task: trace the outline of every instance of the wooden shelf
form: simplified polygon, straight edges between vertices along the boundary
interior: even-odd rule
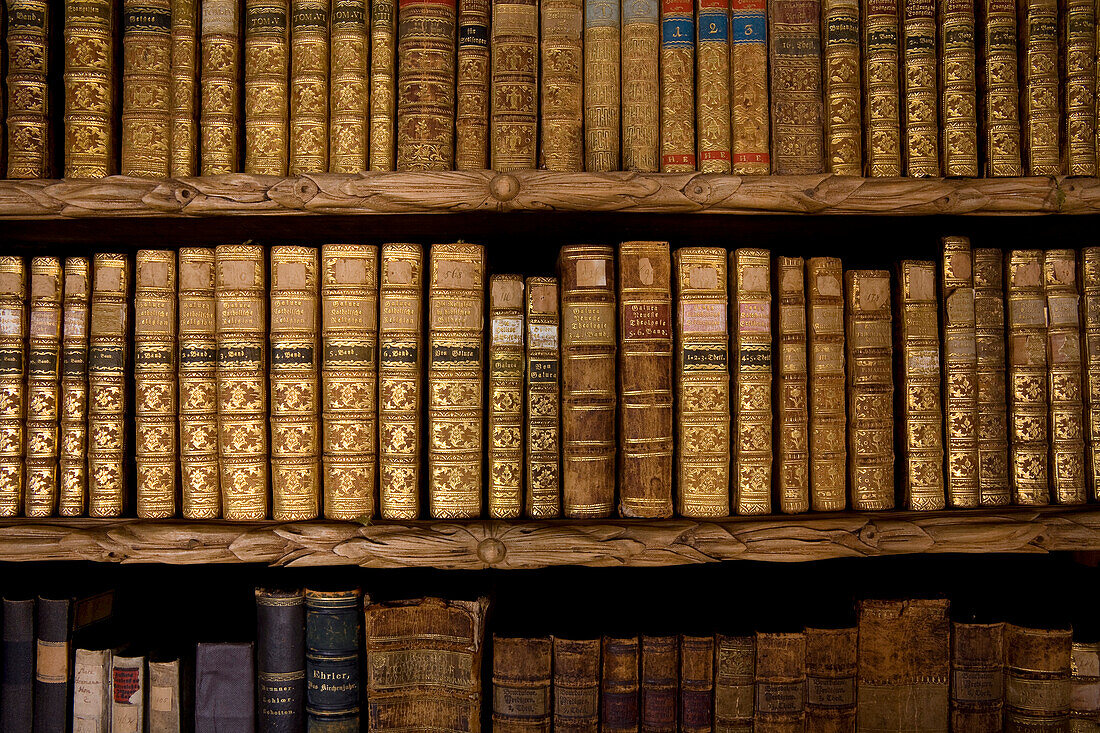
[[[529,171],[506,174],[477,172],[320,174],[289,178],[233,174],[201,178],[152,180],[115,176],[99,180],[0,180],[0,219],[326,214],[331,215],[500,211],[566,211],[763,214],[1005,215],[1100,212],[1100,178],[1037,177],[993,179],[878,179],[824,175],[802,176],[737,176],[713,174],[569,173]]]
[[[369,568],[528,569],[559,565],[606,567],[645,567],[703,563],[737,559],[786,562],[917,553],[1035,553],[1100,550],[1100,507],[1042,508],[1007,507],[1001,510],[962,510],[933,513],[910,512],[814,514],[705,521],[684,520],[530,521],[458,521],[378,522],[366,526],[342,522],[254,523],[82,519],[4,520],[0,523],[0,561],[74,561],[164,563],[168,564],[257,563],[286,566],[355,565]]]

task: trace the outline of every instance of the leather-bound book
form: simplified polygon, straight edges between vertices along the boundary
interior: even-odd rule
[[[819,0],[773,0],[768,6],[768,31],[771,89],[771,152],[772,172],[779,174],[815,174],[824,171],[824,144],[821,37],[821,4]]]
[[[602,643],[602,662],[600,696],[600,733],[631,733],[639,730],[639,637],[614,638],[604,636]]]
[[[88,375],[89,386],[88,447],[88,471],[89,479],[88,502],[89,515],[93,517],[117,517],[123,515],[127,502],[126,456],[127,412],[126,385],[129,362],[129,300],[131,273],[129,259],[123,254],[95,253],[93,261],[93,284],[90,315]]]
[[[115,111],[115,0],[66,0],[65,7],[64,42],[65,47],[64,174],[65,178],[99,178],[115,173],[115,158],[116,144],[114,123]],[[15,177],[9,159],[8,177]]]
[[[369,60],[370,54],[370,0],[333,0],[330,21],[330,90],[328,127],[329,171],[336,173],[356,173],[367,170],[370,78]]]
[[[493,729],[495,733],[521,733],[527,731],[551,731],[552,718],[551,699],[551,641],[549,637],[529,638],[504,637],[493,635],[493,688]]]
[[[655,171],[659,170],[660,126],[660,94],[659,83],[660,27],[659,0],[643,0],[622,3],[621,52],[622,76],[622,170]]]
[[[181,695],[181,662],[179,658],[156,660],[150,658],[147,662],[148,685],[147,722],[150,733],[180,733],[185,729],[184,720],[190,716],[191,710],[185,708]]]
[[[491,95],[490,21],[492,4],[490,0],[459,0],[457,9],[458,19],[455,150],[455,170],[483,170],[490,167],[490,115]],[[496,52],[496,43],[491,46]]]
[[[482,508],[482,436],[484,373],[485,248],[481,245],[459,244],[432,245],[429,284],[429,321],[430,327],[428,375],[429,495],[430,513],[433,518],[475,518],[480,516]]]
[[[1079,0],[1066,0],[1062,5],[1059,49],[1062,57],[1065,113],[1063,138],[1065,142],[1065,173],[1069,175],[1095,176],[1097,172],[1096,136],[1097,132],[1097,109],[1095,98],[1097,80],[1095,60],[1097,37],[1097,20],[1095,3]]]
[[[1044,252],[1043,270],[1046,299],[1048,382],[1050,405],[1049,419],[1051,452],[1050,463],[1051,496],[1054,502],[1060,504],[1079,504],[1088,501],[1084,463],[1085,451],[1080,317],[1076,270],[1076,252],[1071,249],[1051,249]]]
[[[676,307],[676,423],[678,440],[677,485],[677,512],[684,517],[724,517],[730,514],[730,385],[727,323],[728,297],[726,249],[711,247],[684,247],[673,252]]]
[[[139,250],[136,256],[134,322],[135,437],[137,513],[139,518],[169,518],[177,513],[177,319],[177,264],[175,250]]]
[[[822,22],[821,33],[823,72],[825,153],[827,171],[835,175],[862,175],[861,75],[860,48],[859,0],[822,0]]]
[[[258,693],[258,720],[260,733],[295,733],[305,729],[305,702],[306,690],[305,667],[305,605],[303,593],[299,590],[292,591],[272,590],[256,588],[255,592],[257,620],[256,643],[256,666]]]
[[[526,281],[526,400],[525,444],[526,448],[526,515],[531,518],[555,518],[561,516],[561,503],[560,359],[559,287],[557,277],[529,277]]]
[[[767,514],[771,512],[772,422],[772,356],[770,251],[763,249],[739,248],[730,254],[731,330],[733,337],[732,399],[733,427],[733,479],[731,492],[735,513],[739,515]]]
[[[539,168],[562,172],[581,172],[584,168],[584,137],[583,114],[584,99],[582,77],[584,61],[582,45],[584,18],[584,0],[544,0],[540,4],[540,54],[541,58],[539,116]]]
[[[1071,649],[1071,672],[1069,733],[1094,733],[1100,726],[1100,644],[1095,643],[1073,642]]]
[[[111,649],[76,649],[74,654],[73,673],[73,699],[72,712],[73,730],[85,733],[111,733],[112,683],[112,669],[113,653]],[[163,728],[153,728],[159,732]]]
[[[899,43],[903,56],[900,74],[903,104],[905,174],[910,177],[931,177],[940,175],[939,136],[939,111],[937,39],[937,8],[934,0],[899,0],[901,8],[903,42]]]
[[[329,107],[329,38],[330,0],[290,0],[290,34],[291,40],[288,171],[290,175],[328,171],[329,156],[328,143]]]
[[[552,682],[553,702],[553,730],[559,733],[594,733],[598,730],[601,639],[577,640],[553,637],[553,678]]]
[[[858,628],[852,627],[839,629],[805,628],[806,650],[806,687],[805,716],[807,733],[856,733],[856,679]]]
[[[1085,433],[1087,440],[1085,462],[1085,471],[1090,500],[1100,499],[1100,247],[1086,247],[1081,250],[1081,264],[1078,270],[1079,291],[1081,296],[1080,306],[1083,332],[1081,343],[1084,350],[1082,357],[1084,383],[1082,393],[1085,400]]]
[[[642,636],[640,647],[640,681],[639,730],[644,732],[661,733],[675,733],[679,730],[677,722],[679,667],[679,638],[674,636]]]
[[[1060,87],[1058,37],[1058,0],[1021,0],[1018,4],[1020,70],[1020,113],[1024,167],[1023,174],[1033,176],[1062,174],[1061,156]]]
[[[365,618],[367,693],[370,731],[405,731],[431,721],[436,730],[457,733],[479,733],[481,718],[481,666],[488,599],[482,598],[476,601],[451,601],[433,598],[368,605]],[[402,663],[415,658],[416,663]]]
[[[943,0],[938,7],[939,44],[942,61],[938,62],[940,94],[939,105],[943,174],[948,177],[976,177],[980,174],[978,142],[979,138],[978,119],[976,33],[976,6],[981,0]]]
[[[64,292],[62,309],[63,327],[60,371],[61,377],[59,402],[58,475],[59,490],[58,513],[62,516],[81,516],[86,509],[87,477],[88,342],[89,305],[92,280],[89,257],[68,257],[64,265]]]
[[[730,47],[729,0],[695,0],[697,35],[695,79],[696,85],[696,126],[698,170],[705,173],[727,173],[731,172]]]
[[[325,518],[347,520],[373,516],[378,470],[378,402],[376,398],[378,353],[378,247],[373,245],[347,244],[325,244],[320,247],[321,279],[320,285],[322,350],[321,363],[322,396],[323,509]]]
[[[25,490],[25,516],[49,516],[55,513],[58,501],[58,415],[60,403],[59,386],[62,292],[62,267],[60,259],[55,257],[33,257],[30,262],[29,337],[27,350]]]
[[[753,729],[756,733],[784,733],[804,730],[805,723],[806,661],[806,641],[804,633],[758,633],[756,635],[755,690]]]
[[[488,483],[487,500],[489,517],[496,519],[518,518],[523,515],[525,462],[524,447],[524,402],[526,398],[524,387],[525,360],[524,353],[524,281],[521,275],[500,274],[491,276],[489,284],[489,310],[490,326],[488,364]]]
[[[218,733],[231,730],[235,733],[252,733],[255,729],[255,698],[253,656],[253,643],[198,643],[196,650],[195,673],[195,733]]]
[[[621,53],[620,18],[621,0],[584,0],[584,25],[583,48],[584,59],[583,86],[584,103],[583,108],[585,171],[602,172],[620,170],[621,76],[620,61]]]
[[[626,517],[668,517],[672,515],[672,465],[673,461],[672,408],[672,331],[670,277],[671,264],[668,242],[623,242],[619,250],[620,373],[619,377],[621,448],[619,471],[620,515]]]
[[[692,172],[696,166],[695,143],[695,30],[693,1],[689,0],[661,0],[660,14],[661,30],[660,73],[660,171],[665,172]]]
[[[6,87],[7,179],[26,179],[47,178],[52,174],[48,78],[49,72],[49,3],[44,0],[13,0],[7,4],[6,54]]]
[[[289,28],[289,0],[245,0],[243,56],[244,76],[244,125],[245,129],[244,172],[248,174],[286,176],[289,145],[289,120],[288,116],[290,47]]]
[[[111,733],[143,733],[145,729],[146,665],[146,657],[117,652],[113,655],[111,672],[112,682]]]
[[[731,636],[717,634],[715,640],[714,733],[752,733],[754,713],[755,669],[755,636]]]
[[[680,730],[684,733],[709,733],[713,730],[714,694],[714,670],[715,652],[713,636],[694,636],[684,635],[679,638],[680,658],[678,714]]]
[[[769,138],[770,116],[768,77],[767,6],[765,0],[730,0],[730,95],[732,172],[737,175],[768,174],[771,168]]]
[[[0,407],[0,433],[4,438],[0,451],[0,516],[11,517],[20,515],[23,509],[25,384],[25,344],[27,328],[25,263],[23,257],[5,256],[0,258],[0,312],[3,316],[0,326],[0,389],[8,397]]]
[[[863,58],[864,133],[866,141],[864,174],[873,177],[901,176],[903,172],[901,134],[899,67],[901,48],[899,40],[899,0],[861,0],[862,52]]]
[[[235,172],[239,164],[239,149],[238,142],[240,114],[239,94],[240,88],[241,45],[239,31],[241,0],[205,0],[201,6],[201,46],[200,75],[201,93],[200,136],[200,174],[204,176]]]
[[[121,161],[120,170],[122,175],[152,178],[168,177],[170,171],[170,124],[171,106],[169,94],[171,63],[171,0],[122,0],[122,94],[120,136]]]
[[[370,63],[370,128],[368,137],[370,170],[393,170],[395,165],[395,149],[394,138],[396,99],[396,92],[397,8],[394,0],[371,0],[370,7],[371,48]]]
[[[272,514],[277,521],[291,521],[317,518],[319,511],[321,482],[320,365],[321,359],[319,339],[319,260],[317,247],[277,246],[270,249],[270,316],[269,337],[270,359],[270,415]],[[337,430],[337,426],[328,425],[328,430]]]
[[[1011,0],[977,0],[979,14],[978,25],[981,72],[979,79],[979,103],[982,138],[980,143],[985,152],[982,174],[987,177],[1023,176],[1021,151],[1020,98],[1017,52],[1017,24],[1016,3]]]
[[[396,157],[396,170],[452,170],[454,162],[456,24],[456,0],[400,0],[400,23],[398,27]]]
[[[305,665],[307,729],[321,733],[352,733],[360,730],[360,654],[362,633],[361,620],[363,597],[359,589],[332,591],[305,590]]]
[[[0,729],[7,733],[31,733],[33,717],[33,699],[35,668],[35,599],[3,598],[2,603],[2,636],[0,640],[0,714]]]
[[[1003,729],[1004,656],[1004,623],[981,624],[955,622],[952,626],[951,691],[951,730],[979,733],[995,733]]]
[[[562,333],[562,448],[563,466],[562,483],[564,516],[571,518],[594,518],[611,516],[613,510],[616,481],[616,299],[613,248],[593,245],[567,245],[560,250],[558,269],[561,287]]]
[[[492,69],[490,99],[490,136],[491,168],[496,171],[535,169],[538,137],[538,38],[539,12],[536,0],[492,0]]]
[[[777,363],[775,367],[776,476],[778,508],[782,513],[800,513],[810,510],[809,436],[806,301],[803,258],[778,256],[775,261],[776,333]]]
[[[969,240],[965,237],[943,237],[942,244],[941,290],[943,330],[943,374],[947,467],[945,473],[945,490],[948,505],[953,508],[972,508],[980,505],[979,467],[979,414],[975,299],[973,263]]]
[[[978,477],[981,506],[1003,505],[1011,502],[1011,493],[1008,478],[1008,445],[1006,393],[1005,324],[1002,254],[1000,249],[974,249],[973,253],[975,298],[975,325],[977,360],[978,438]]]
[[[842,511],[846,505],[845,334],[842,262],[836,258],[811,258],[806,262],[809,372],[810,468],[810,488],[811,508],[816,511]]]
[[[197,37],[199,0],[171,0],[171,60],[169,86],[170,103],[169,154],[171,177],[190,177],[196,175],[198,167],[198,126],[197,113],[198,89],[196,76],[198,51]]]
[[[37,599],[35,624],[36,648],[34,667],[34,731],[66,731],[71,710],[72,690],[70,671],[70,644],[73,627],[72,602],[69,598],[50,599],[41,596]]]
[[[1004,705],[1005,731],[1064,731],[1068,729],[1071,695],[1071,658],[1072,632],[1068,629],[1038,629],[1006,624],[1004,633],[1005,665],[1005,684]]]

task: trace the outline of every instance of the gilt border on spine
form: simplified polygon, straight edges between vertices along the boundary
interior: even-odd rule
[[[126,254],[96,253],[93,260],[93,286],[91,299],[89,361],[88,471],[89,475],[88,502],[89,516],[98,518],[122,516],[127,507],[126,448],[126,378],[129,365],[128,302],[130,295],[131,268]]]
[[[58,500],[58,448],[59,378],[62,298],[62,263],[57,257],[34,257],[30,263],[30,279],[29,318],[26,370],[27,378],[26,388],[27,410],[26,415],[25,516],[50,516],[56,512]]]
[[[735,513],[739,515],[771,513],[772,460],[772,352],[770,251],[765,249],[750,249],[740,248],[730,254],[730,268],[732,313],[730,320],[734,344],[732,365],[733,461],[731,494]]]
[[[58,513],[62,516],[79,516],[85,513],[88,477],[87,470],[88,358],[88,334],[90,293],[92,284],[90,262],[87,257],[71,257],[65,259],[61,372],[59,458],[59,500]]]
[[[526,397],[524,386],[525,363],[524,346],[524,282],[521,275],[492,275],[489,282],[489,300],[488,411],[488,513],[491,518],[518,518],[523,514],[525,461],[524,448],[524,404]]]

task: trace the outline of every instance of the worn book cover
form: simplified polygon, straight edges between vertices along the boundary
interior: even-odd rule
[[[827,171],[835,175],[862,175],[862,102],[859,9],[859,0],[821,0],[822,16],[821,34],[823,73],[825,154]]]
[[[1078,271],[1079,289],[1082,300],[1080,308],[1082,314],[1083,376],[1085,381],[1082,392],[1085,400],[1086,435],[1087,439],[1085,462],[1085,471],[1090,499],[1095,500],[1100,496],[1100,247],[1086,247],[1081,250],[1081,264]]]
[[[357,173],[368,169],[368,136],[370,93],[370,31],[369,0],[333,0],[330,21],[330,89],[328,129],[329,171],[336,173]]]
[[[1088,501],[1084,465],[1085,450],[1080,319],[1076,272],[1076,252],[1071,249],[1051,249],[1044,252],[1043,273],[1046,298],[1048,385],[1050,401],[1050,462],[1051,498],[1057,504],[1077,504]]]
[[[805,721],[806,661],[806,639],[804,633],[765,633],[757,632],[756,638],[755,681],[755,696],[753,720],[754,733],[785,733],[804,730]]]
[[[660,166],[661,172],[689,172],[696,170],[695,139],[695,28],[692,0],[661,0],[660,17],[661,26],[660,75]]]
[[[637,0],[622,4],[622,166],[623,170],[659,171],[660,127],[660,90],[659,86],[660,26],[659,0]]]
[[[806,304],[803,258],[779,256],[775,262],[776,332],[778,359],[775,369],[776,473],[778,509],[784,513],[798,513],[808,511],[810,506],[809,487],[810,482]]]
[[[541,59],[539,117],[539,168],[558,172],[579,172],[584,170],[584,133],[583,114],[584,98],[582,78],[584,59],[582,45],[584,21],[584,0],[544,0],[540,4],[540,55]]]
[[[733,395],[733,460],[734,464],[732,494],[735,513],[739,515],[771,513],[772,423],[772,358],[770,250],[740,248],[730,254],[730,274],[732,297],[731,330],[734,338]]]
[[[171,53],[171,0],[123,0],[122,27],[123,62],[122,66],[121,143],[121,175],[159,179],[170,174],[170,133],[171,111],[170,89]]]
[[[146,657],[134,655],[129,652],[123,653],[113,653],[111,673],[112,677],[111,733],[143,733],[145,729],[145,698],[147,693],[146,672]]]
[[[1070,175],[1096,176],[1097,168],[1096,137],[1097,133],[1096,62],[1097,22],[1095,3],[1084,0],[1062,0],[1060,10],[1060,52],[1063,71],[1064,108],[1065,173]]]
[[[44,0],[10,0],[7,5],[6,52],[6,106],[7,162],[6,177],[10,179],[25,179],[48,178],[52,173],[48,76],[50,72],[49,51],[49,4]],[[66,39],[70,37],[66,22]]]
[[[198,168],[198,86],[196,77],[198,52],[198,15],[200,3],[196,0],[171,0],[171,29],[170,33],[171,53],[169,87],[170,103],[169,156],[171,176],[176,177],[190,177],[196,175]]]
[[[590,173],[620,170],[621,73],[620,21],[621,5],[620,0],[584,0],[584,33],[583,40],[584,70],[583,79],[584,109],[585,170]]]
[[[1058,0],[1018,0],[1018,17],[1020,68],[1020,115],[1024,156],[1024,175],[1057,175],[1062,173],[1061,156],[1060,90],[1058,36]]]
[[[530,731],[550,732],[553,718],[551,704],[551,641],[550,637],[519,638],[493,635],[492,682],[493,686],[492,707],[493,732],[498,733],[524,733]]]
[[[64,173],[65,178],[99,178],[115,173],[115,68],[115,0],[68,0],[65,5],[64,44],[65,48]],[[17,177],[10,158],[16,146],[13,142],[9,147],[8,177]],[[9,122],[9,136],[13,132]]]
[[[195,733],[217,733],[221,730],[250,730],[254,724],[255,706],[254,648],[252,643],[200,643],[196,645],[195,660]]]
[[[640,674],[639,729],[648,733],[677,733],[677,705],[679,674],[679,638],[675,636],[642,636],[640,640]]]
[[[989,177],[1023,176],[1021,149],[1020,94],[1017,53],[1017,15],[1014,0],[976,0],[979,4],[980,61],[981,67],[979,105],[983,138],[981,144],[985,151],[982,175]]]
[[[866,142],[864,174],[873,177],[901,176],[903,171],[900,110],[901,104],[901,90],[899,80],[899,64],[902,60],[899,33],[900,18],[899,3],[905,0],[862,0],[863,102],[864,133]]]
[[[190,686],[191,681],[185,677],[181,680],[181,668],[186,669],[179,658],[154,660],[150,657],[147,662],[148,684],[148,703],[147,722],[148,730],[166,733],[181,733],[186,730],[185,721],[190,722],[190,709],[181,693]]]
[[[396,140],[396,169],[401,171],[418,170],[451,170],[454,166],[454,146],[456,75],[456,0],[401,0],[398,30]]]
[[[525,444],[524,403],[527,398],[524,388],[525,363],[524,344],[524,318],[525,302],[523,277],[519,275],[501,274],[491,276],[489,284],[489,306],[488,441],[488,456],[489,462],[487,499],[490,518],[517,518],[522,516],[524,503]]]
[[[330,64],[329,52],[330,0],[290,0],[290,78],[288,171],[290,175],[328,171],[329,82]]]
[[[289,22],[290,9],[288,0],[245,0],[243,63],[244,69],[244,119],[245,133],[244,172],[248,174],[286,176],[289,145],[289,120],[288,115],[290,47]]]
[[[939,107],[943,174],[949,177],[977,177],[980,172],[979,164],[976,29],[976,4],[981,0],[941,0],[938,7],[940,59],[938,63],[940,95]]]
[[[491,96],[490,17],[494,14],[490,0],[458,0],[458,19],[456,109],[455,170],[482,170],[490,167],[490,134],[489,129]]]
[[[1065,731],[1068,726],[1071,701],[1071,685],[1072,631],[1068,629],[1038,629],[1006,624],[1004,632],[1005,677],[1004,700],[1005,730]]]
[[[981,733],[994,733],[1003,729],[1004,653],[1003,635],[1005,623],[984,624],[955,622],[952,627],[951,686],[951,725],[953,730]]]
[[[526,331],[525,348],[526,406],[525,442],[526,450],[526,515],[531,518],[555,518],[561,516],[561,496],[560,363],[559,283],[556,277],[527,277],[525,293],[525,317]]]
[[[60,399],[58,382],[60,358],[62,291],[62,263],[57,257],[33,257],[30,262],[29,335],[27,349],[25,486],[25,515],[42,517],[54,514],[58,503],[58,423]]]
[[[395,170],[395,143],[394,139],[396,100],[396,90],[397,10],[394,0],[370,0],[370,28],[371,36],[370,51],[370,111],[368,143],[369,147],[369,170],[374,171]]]
[[[539,64],[538,41],[539,11],[536,0],[493,0],[492,9],[493,18],[491,51],[490,132],[491,168],[496,171],[508,171],[534,169],[537,163],[536,150],[538,139],[538,68]]]
[[[844,301],[842,264],[838,258],[811,258],[806,262],[809,371],[810,469],[810,486],[811,508],[816,511],[842,511],[846,505],[846,418]]]
[[[241,0],[205,0],[201,5],[201,36],[200,85],[201,89],[200,140],[200,174],[204,176],[236,172],[239,164],[240,81],[241,47],[239,31],[241,7]]]
[[[602,642],[602,662],[600,696],[600,733],[626,733],[639,731],[639,682],[640,662],[638,637],[617,638],[605,636]]]
[[[369,597],[365,598],[359,589],[325,591],[308,589],[304,590],[305,606],[305,710],[308,730],[330,733],[354,733],[360,730],[360,707],[362,697],[360,687],[360,640],[362,636],[361,622],[364,603],[369,604]]]
[[[111,649],[87,649],[79,648],[74,651],[72,720],[73,730],[89,733],[110,733],[110,720],[112,684],[112,668],[113,654]]]
[[[1100,643],[1073,642],[1071,649],[1070,722],[1069,733],[1088,733],[1096,728],[1100,722]]]
[[[754,712],[755,656],[755,636],[729,636],[717,633],[715,640],[714,733],[752,733]]]
[[[59,473],[59,494],[58,513],[62,516],[79,516],[85,513],[88,478],[87,469],[88,362],[88,332],[90,293],[92,284],[90,262],[88,257],[70,257],[65,259],[60,398]]]
[[[129,306],[131,271],[127,255],[96,252],[93,261],[93,284],[91,300],[88,376],[89,383],[88,450],[88,510],[91,517],[120,517],[126,511],[128,500],[126,462],[127,372],[129,365]]]
[[[552,682],[553,702],[553,730],[559,733],[591,733],[598,729],[601,639],[570,639],[552,636],[553,678]]]
[[[824,143],[821,36],[821,3],[817,0],[774,0],[768,5],[771,111],[771,150],[772,172],[779,174],[816,174],[824,171]]]
[[[255,590],[256,612],[256,680],[258,688],[258,709],[259,729],[265,733],[293,733],[304,729],[306,687],[305,668],[306,615],[304,593],[300,590],[288,591],[258,588]],[[319,609],[315,603],[313,609],[316,620]]]
[[[856,733],[856,688],[858,631],[857,627],[832,629],[807,627],[805,631],[806,645],[806,689],[805,712],[807,733]]]
[[[1011,500],[1008,465],[1008,425],[1006,395],[1005,325],[1002,253],[1000,249],[973,249],[975,298],[975,326],[977,357],[978,442],[978,476],[981,506],[1007,505]]]
[[[948,505],[954,509],[980,506],[979,455],[979,399],[974,278],[970,241],[965,237],[943,237],[942,244],[941,290],[944,356],[943,361],[944,406],[947,465],[945,473],[945,490]]]
[[[2,633],[0,637],[0,659],[4,667],[4,674],[0,681],[0,726],[5,731],[10,730],[25,733],[32,731],[33,719],[33,691],[35,671],[35,639],[34,632],[35,598],[3,597],[2,602]]]
[[[937,18],[935,0],[898,0],[901,4],[902,30],[902,62],[900,76],[902,87],[905,131],[904,144],[905,174],[910,177],[932,177],[940,175],[939,137],[938,111],[940,99],[938,87]]]
[[[709,733],[713,730],[714,696],[714,672],[715,652],[714,637],[710,635],[704,636],[683,635],[679,637],[680,664],[679,669],[679,702],[678,706],[679,730],[685,733]]]
[[[729,0],[695,0],[697,36],[695,77],[696,87],[696,126],[698,170],[704,173],[731,173],[731,97]]]
[[[765,0],[730,0],[730,91],[732,172],[737,175],[768,174],[771,169],[769,138],[769,119],[770,113],[768,80],[767,7]]]

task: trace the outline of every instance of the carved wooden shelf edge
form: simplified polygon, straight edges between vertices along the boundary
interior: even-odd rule
[[[992,179],[957,179],[867,178],[824,175],[796,176],[739,176],[712,174],[583,173],[462,171],[341,174],[318,174],[287,178],[234,174],[200,178],[146,179],[116,176],[95,180],[0,180],[0,219],[316,214],[424,213],[534,210],[759,214],[778,213],[918,215],[1100,213],[1100,178],[1037,177]]]
[[[698,521],[681,519],[654,521],[428,521],[363,525],[337,522],[254,523],[123,520],[3,520],[0,524],[0,561],[76,560],[181,564],[218,563],[263,563],[282,566],[353,565],[369,568],[433,567],[443,569],[529,569],[555,565],[612,566],[664,566],[740,559],[789,562],[914,553],[1038,553],[1100,549],[1100,509],[1037,509],[1007,508],[1002,511],[960,511],[933,513],[836,514]]]

